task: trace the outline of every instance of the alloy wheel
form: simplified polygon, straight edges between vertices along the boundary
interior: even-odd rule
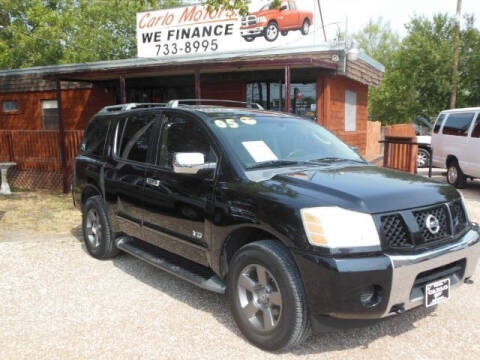
[[[278,29],[276,25],[272,23],[268,25],[266,32],[266,36],[269,41],[271,41],[275,40],[278,35]]]
[[[273,275],[263,266],[256,264],[252,264],[247,266],[240,272],[237,289],[237,294],[241,308],[242,313],[256,330],[268,332],[272,330],[278,325],[282,312],[282,298],[279,286]]]
[[[100,245],[102,238],[102,226],[98,214],[96,210],[92,208],[88,211],[86,224],[87,240],[92,248],[96,248]]]

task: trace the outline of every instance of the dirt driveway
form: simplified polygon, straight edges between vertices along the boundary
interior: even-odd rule
[[[480,269],[476,269],[476,285],[465,285],[453,293],[452,299],[434,310],[417,309],[369,327],[312,336],[305,345],[284,354],[270,354],[253,347],[241,336],[230,315],[225,297],[204,291],[129,256],[123,255],[111,261],[98,261],[87,255],[80,240],[80,216],[72,207],[68,197],[34,193],[17,193],[11,198],[0,197],[0,359],[63,359],[67,358],[138,359],[332,359],[480,359]],[[480,221],[480,183],[476,183],[464,191],[473,220]]]

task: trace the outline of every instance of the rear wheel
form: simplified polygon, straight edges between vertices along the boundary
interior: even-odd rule
[[[244,36],[243,38],[246,40],[244,41],[251,42],[255,40],[255,37],[251,36]]]
[[[299,344],[305,340],[310,333],[306,300],[304,289],[297,267],[286,248],[278,242],[267,240],[250,243],[241,248],[235,255],[231,262],[228,277],[228,295],[230,300],[232,313],[237,325],[248,340],[260,348],[271,351],[286,349]]]
[[[83,221],[83,230],[85,245],[90,255],[99,259],[106,259],[114,257],[120,252],[114,244],[114,237],[103,199],[101,196],[94,196],[87,199],[82,209]]]
[[[457,161],[452,161],[448,164],[447,169],[447,182],[457,188],[464,188],[466,184],[466,177],[460,167]]]
[[[287,36],[288,35],[288,31],[281,31],[281,35],[283,36]]]
[[[310,21],[307,19],[305,19],[302,25],[301,32],[304,35],[308,35],[310,27]]]

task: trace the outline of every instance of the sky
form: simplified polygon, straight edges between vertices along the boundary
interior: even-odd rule
[[[414,14],[423,15],[430,17],[435,13],[448,13],[454,16],[456,11],[457,0],[321,0],[322,10],[325,24],[340,22],[345,23],[345,18],[348,17],[348,25],[349,33],[355,32],[361,29],[372,18],[382,17],[391,24],[392,29],[396,30],[402,35],[406,34],[404,26]],[[476,26],[480,28],[480,0],[463,0],[463,6],[462,13],[474,14],[476,18]]]

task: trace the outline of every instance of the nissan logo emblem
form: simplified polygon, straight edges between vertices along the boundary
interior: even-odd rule
[[[426,217],[425,224],[427,228],[430,232],[432,234],[437,234],[440,230],[440,223],[438,219],[433,215],[431,214]]]

